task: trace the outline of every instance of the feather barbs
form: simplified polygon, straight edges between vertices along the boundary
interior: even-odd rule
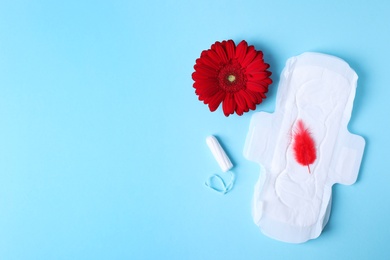
[[[298,120],[296,124],[295,130],[293,132],[293,150],[294,156],[296,161],[303,166],[307,166],[310,174],[311,173],[310,164],[313,164],[317,157],[317,153],[314,140],[309,130],[305,125],[302,120]]]

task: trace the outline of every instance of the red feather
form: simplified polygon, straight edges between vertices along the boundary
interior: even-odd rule
[[[313,163],[316,159],[316,152],[315,143],[309,131],[305,126],[302,120],[298,120],[296,130],[293,136],[293,149],[295,158],[298,163],[304,166],[308,166],[309,173],[311,173],[309,165]]]

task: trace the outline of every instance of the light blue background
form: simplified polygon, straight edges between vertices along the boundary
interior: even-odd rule
[[[1,0],[0,5],[0,259],[308,259],[382,259],[389,255],[390,174],[388,170],[390,139],[389,101],[390,93],[389,61],[390,57],[390,4],[385,0],[357,1],[324,0],[320,1],[205,1],[48,1]],[[334,200],[330,222],[318,239],[299,245],[281,243],[264,236],[251,221],[251,202],[253,187],[259,175],[259,166],[243,158],[242,151],[252,112],[239,116],[225,117],[220,109],[213,113],[195,97],[191,75],[196,58],[215,41],[224,39],[245,40],[264,52],[266,61],[270,63],[274,81],[267,98],[255,111],[273,111],[280,73],[287,59],[306,51],[318,51],[338,56],[346,60],[360,77],[349,130],[365,137],[367,143],[358,181],[354,186],[335,185],[333,190]],[[205,143],[205,137],[214,133],[221,141],[235,165],[236,184],[231,193],[221,196],[202,185],[209,175],[221,172]]]

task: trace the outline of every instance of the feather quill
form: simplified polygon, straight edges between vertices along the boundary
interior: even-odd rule
[[[293,135],[293,148],[295,159],[298,163],[304,166],[308,166],[309,173],[311,173],[310,164],[314,163],[317,157],[316,153],[315,142],[311,135],[310,131],[308,129],[304,124],[302,120],[298,120],[297,123],[296,128]]]

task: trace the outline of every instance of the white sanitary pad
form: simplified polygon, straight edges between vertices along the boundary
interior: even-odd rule
[[[339,183],[349,185],[356,181],[364,150],[365,142],[363,138],[348,132],[347,125],[350,119],[354,100],[357,80],[357,75],[346,62],[336,57],[319,53],[306,53],[289,59],[281,75],[276,102],[275,112],[272,114],[261,112],[254,114],[252,118],[244,149],[244,157],[261,165],[261,173],[255,188],[252,208],[254,221],[259,226],[263,233],[275,239],[292,243],[301,243],[319,236],[329,218],[331,208],[332,184]],[[310,165],[311,173],[308,172],[308,168],[301,165],[295,160],[292,145],[292,137],[295,126],[298,120],[302,120],[309,129],[314,140],[318,158]]]

